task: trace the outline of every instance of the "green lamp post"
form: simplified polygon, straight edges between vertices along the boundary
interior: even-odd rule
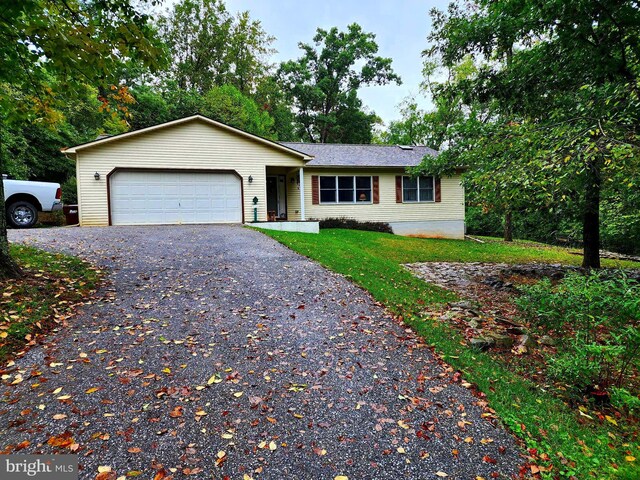
[[[254,197],[253,200],[254,207],[253,211],[254,215],[253,223],[257,223],[258,221],[257,215],[257,211],[258,197]]]

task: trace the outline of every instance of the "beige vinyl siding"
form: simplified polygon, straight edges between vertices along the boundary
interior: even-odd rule
[[[412,222],[434,220],[464,220],[465,211],[464,204],[464,190],[461,185],[459,176],[441,178],[441,202],[401,203],[396,203],[396,176],[406,174],[402,169],[385,170],[379,169],[346,169],[316,168],[308,167],[304,169],[305,176],[305,202],[307,219],[318,219],[340,217],[352,218],[363,221],[396,222]],[[313,175],[331,175],[379,176],[379,204],[365,203],[350,204],[346,203],[312,205],[311,179]]]
[[[253,220],[253,198],[258,197],[258,220],[266,220],[266,166],[292,167],[297,168],[304,166],[302,158],[201,121],[195,120],[142,134],[81,149],[76,153],[80,221],[82,225],[108,225],[107,175],[116,168],[193,169],[236,171],[242,178],[244,197],[244,216],[246,223]],[[98,171],[101,180],[96,181],[93,176]],[[248,176],[253,176],[253,183],[248,182]]]
[[[299,175],[299,171],[297,170],[288,175],[286,180],[287,182],[287,200],[288,220],[293,221],[297,221],[301,220],[301,215],[300,208],[301,204],[300,199],[300,186],[298,181]],[[310,188],[310,184],[305,186],[305,189]],[[293,183],[290,182],[293,178]]]

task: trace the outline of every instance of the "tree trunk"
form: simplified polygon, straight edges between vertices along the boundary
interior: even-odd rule
[[[601,187],[600,166],[597,159],[587,165],[587,180],[585,186],[585,195],[583,223],[583,268],[589,269],[596,268],[600,268],[600,217],[599,212]]]
[[[9,249],[6,226],[6,212],[4,198],[4,191],[3,182],[0,180],[0,280],[8,278],[15,278],[21,275],[21,270],[9,255]],[[2,172],[3,163],[0,159],[0,176]]]
[[[512,211],[509,209],[507,209],[504,216],[504,236],[503,240],[506,242],[513,242],[513,234]]]
[[[2,175],[4,172],[4,131],[3,125],[0,125],[0,280],[8,278],[15,278],[21,275],[21,270],[9,255],[9,249],[6,225],[6,210],[4,198],[4,187],[2,179]]]

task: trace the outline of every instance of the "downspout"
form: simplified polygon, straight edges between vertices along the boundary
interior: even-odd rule
[[[300,181],[300,209],[301,221],[305,221],[306,220],[305,213],[305,201],[304,178],[304,169],[301,167],[299,171]]]

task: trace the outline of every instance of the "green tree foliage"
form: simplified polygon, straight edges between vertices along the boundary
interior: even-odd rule
[[[233,85],[244,94],[254,93],[261,79],[265,76],[269,68],[266,59],[273,52],[271,45],[275,39],[265,32],[259,21],[251,20],[248,12],[241,12],[234,18],[228,11],[223,0],[183,0],[175,5],[168,15],[160,21],[160,29],[169,48],[173,61],[171,67],[165,76],[177,83],[178,88],[188,91],[194,90],[200,93],[208,92],[213,86]]]
[[[419,108],[416,97],[409,97],[403,100],[398,107],[401,118],[390,122],[388,128],[382,132],[379,139],[380,143],[407,145],[426,145],[438,151],[448,139],[449,130],[452,125],[464,118],[461,94],[452,89],[444,88],[452,83],[466,80],[476,74],[477,70],[472,57],[467,55],[461,62],[448,69],[448,78],[444,81],[437,81],[432,78],[440,73],[438,63],[431,61],[425,61],[423,69],[424,81],[421,86],[422,93],[429,95],[436,107],[429,111]]]
[[[280,141],[295,141],[298,139],[295,135],[294,129],[295,117],[285,92],[274,76],[268,76],[259,83],[256,91],[253,97],[260,108],[268,113],[273,119],[273,136]]]
[[[173,85],[162,90],[148,87],[140,87],[132,91],[136,101],[129,109],[131,128],[136,129],[144,128],[175,119],[196,114],[200,114],[221,122],[257,135],[275,139],[278,135],[274,130],[274,120],[266,109],[261,108],[254,99],[242,93],[239,89],[232,85],[214,86],[205,93],[201,94],[194,90],[187,91],[177,88]]]
[[[460,64],[466,56],[473,55],[483,66],[470,78],[452,82],[440,91],[440,95],[461,95],[466,112],[465,120],[458,122],[450,135],[450,150],[434,165],[425,164],[424,168],[452,168],[461,162],[468,164],[467,184],[485,191],[498,190],[516,208],[526,202],[539,208],[556,208],[559,202],[569,201],[583,212],[584,267],[599,267],[601,198],[612,185],[632,191],[638,183],[638,126],[640,118],[639,88],[640,36],[640,11],[634,1],[603,2],[592,0],[538,2],[514,0],[478,0],[466,8],[451,5],[448,12],[433,12],[435,29],[430,37],[431,47],[425,52],[448,68]]]
[[[158,68],[162,57],[162,50],[158,47],[147,15],[127,0],[26,0],[18,2],[4,2],[0,22],[0,118],[2,124],[0,130],[3,147],[0,151],[0,172],[4,169],[13,150],[24,151],[34,147],[27,142],[37,136],[40,123],[53,128],[65,119],[61,108],[70,100],[86,95],[86,84],[92,84],[102,99],[102,110],[106,111],[110,100],[125,100],[126,91],[114,86],[119,84],[119,79],[113,76],[121,63],[134,58],[147,68]],[[8,253],[3,189],[0,181],[0,277],[15,275],[19,272]],[[25,129],[21,135],[15,135],[15,126],[26,123],[39,126]],[[36,166],[43,163],[35,161]]]
[[[129,123],[132,130],[136,130],[144,128],[169,121],[180,116],[175,110],[179,110],[183,102],[170,104],[160,90],[149,86],[139,86],[132,90],[132,94],[135,100],[134,104],[129,109],[130,116]],[[174,97],[170,100],[176,100]]]
[[[429,114],[424,110],[419,108],[416,98],[408,97],[401,102],[398,106],[401,118],[398,120],[391,121],[386,129],[382,131],[377,139],[379,143],[395,145],[429,145],[428,136],[429,130],[427,118]]]
[[[111,85],[119,83],[111,76],[124,59],[136,57],[147,67],[158,67],[157,60],[161,53],[153,41],[154,33],[149,25],[148,18],[126,0],[94,0],[86,1],[26,0],[18,2],[4,2],[2,16],[0,20],[0,56],[0,83],[4,84],[0,100],[0,110],[4,118],[47,118],[52,121],[56,120],[57,93],[83,91],[82,84],[88,81],[105,90]]]
[[[254,100],[242,94],[240,90],[231,85],[227,85],[219,87],[215,87],[208,91],[202,98],[201,109],[202,114],[213,119],[257,135],[265,137],[273,137],[272,132],[273,120],[267,112],[259,108]]]
[[[299,137],[311,142],[332,143],[345,142],[350,139],[371,140],[371,131],[378,118],[373,114],[368,114],[362,110],[362,103],[357,97],[357,91],[362,86],[387,84],[391,82],[400,83],[400,78],[393,71],[390,58],[384,58],[377,55],[378,49],[374,34],[365,32],[356,24],[351,24],[344,33],[335,28],[328,30],[318,28],[312,45],[303,43],[298,44],[304,53],[300,59],[284,62],[280,67],[279,76],[296,110],[297,133]]]

